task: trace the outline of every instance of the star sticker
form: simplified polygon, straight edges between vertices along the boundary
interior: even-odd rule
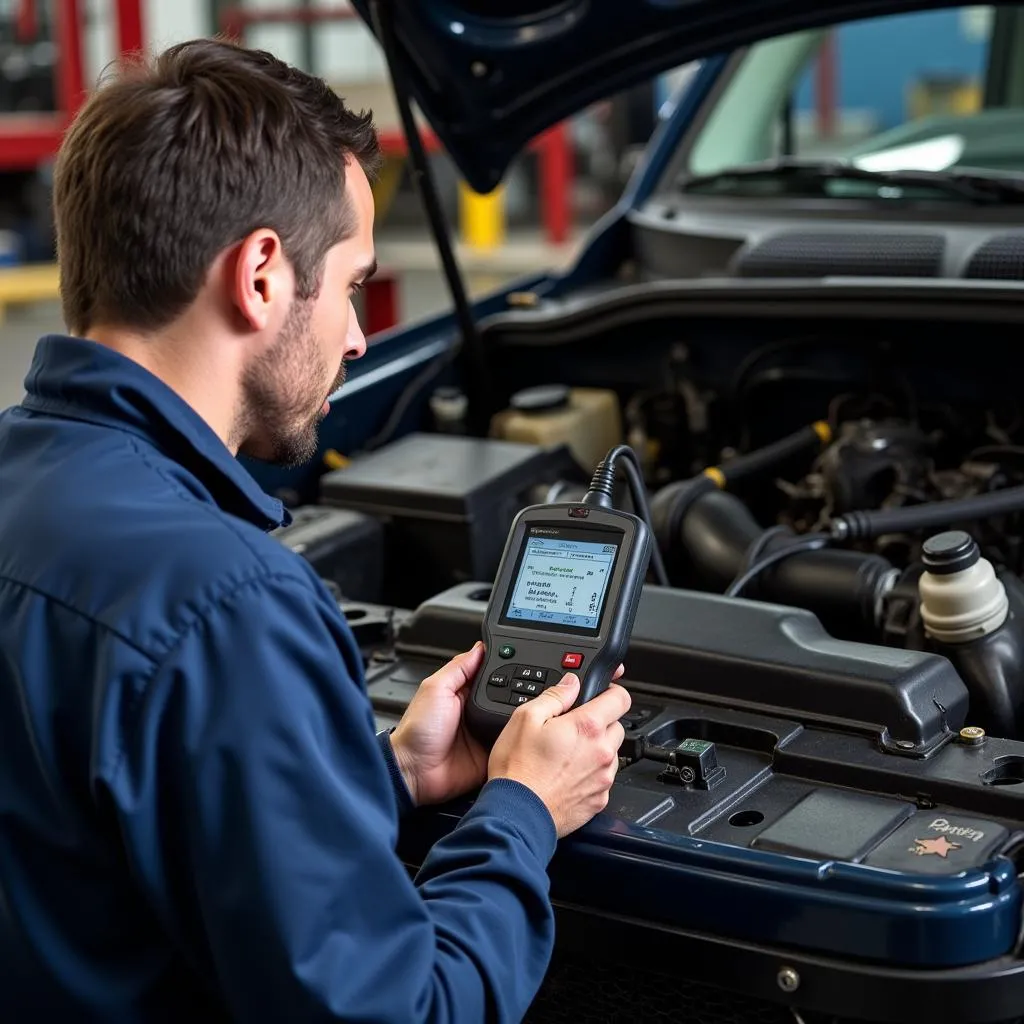
[[[950,851],[961,848],[959,844],[950,843],[944,835],[936,838],[915,839],[916,846],[910,852],[919,856],[934,854],[945,859]]]

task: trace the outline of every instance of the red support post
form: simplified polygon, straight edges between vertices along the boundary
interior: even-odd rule
[[[220,33],[227,38],[241,43],[245,26],[245,22],[241,12],[236,7],[222,12],[220,20]]]
[[[364,303],[362,328],[367,337],[396,326],[399,321],[398,298],[398,283],[395,276],[387,271],[381,270],[366,282],[363,293]]]
[[[561,122],[545,132],[539,141],[539,172],[541,211],[548,241],[554,244],[562,244],[568,237],[571,216],[570,205],[571,201],[572,159],[567,128]]]
[[[141,52],[144,48],[144,36],[141,6],[141,0],[117,0],[117,25],[119,53],[123,55]]]
[[[57,78],[58,107],[65,118],[72,119],[85,99],[82,46],[82,27],[78,0],[57,0],[55,15],[55,30],[58,59]]]
[[[36,36],[38,28],[38,20],[35,0],[19,0],[16,11],[16,19],[15,30],[16,38],[19,43],[26,43],[32,41]]]

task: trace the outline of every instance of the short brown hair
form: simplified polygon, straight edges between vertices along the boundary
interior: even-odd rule
[[[222,40],[204,39],[173,46],[151,61],[133,60],[89,97],[66,135],[55,166],[54,205],[64,318],[70,330],[81,334],[99,323],[152,331],[172,321],[194,301],[215,255],[262,226],[277,231],[295,270],[301,297],[317,294],[327,251],[355,231],[354,214],[345,190],[345,158],[352,155],[372,178],[380,163],[380,148],[370,113],[354,114],[327,84],[265,53]]]

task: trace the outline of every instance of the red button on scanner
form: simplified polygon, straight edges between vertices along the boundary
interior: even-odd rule
[[[564,653],[562,660],[562,667],[568,669],[577,669],[582,665],[583,657],[582,653]]]

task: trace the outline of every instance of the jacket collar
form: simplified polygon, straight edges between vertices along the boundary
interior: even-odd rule
[[[196,477],[221,509],[266,529],[272,529],[292,520],[280,501],[266,494],[208,425],[184,400],[145,368],[110,348],[89,340],[59,335],[47,335],[39,341],[25,383],[27,394],[21,405],[26,409],[113,428],[135,435],[158,449]]]

